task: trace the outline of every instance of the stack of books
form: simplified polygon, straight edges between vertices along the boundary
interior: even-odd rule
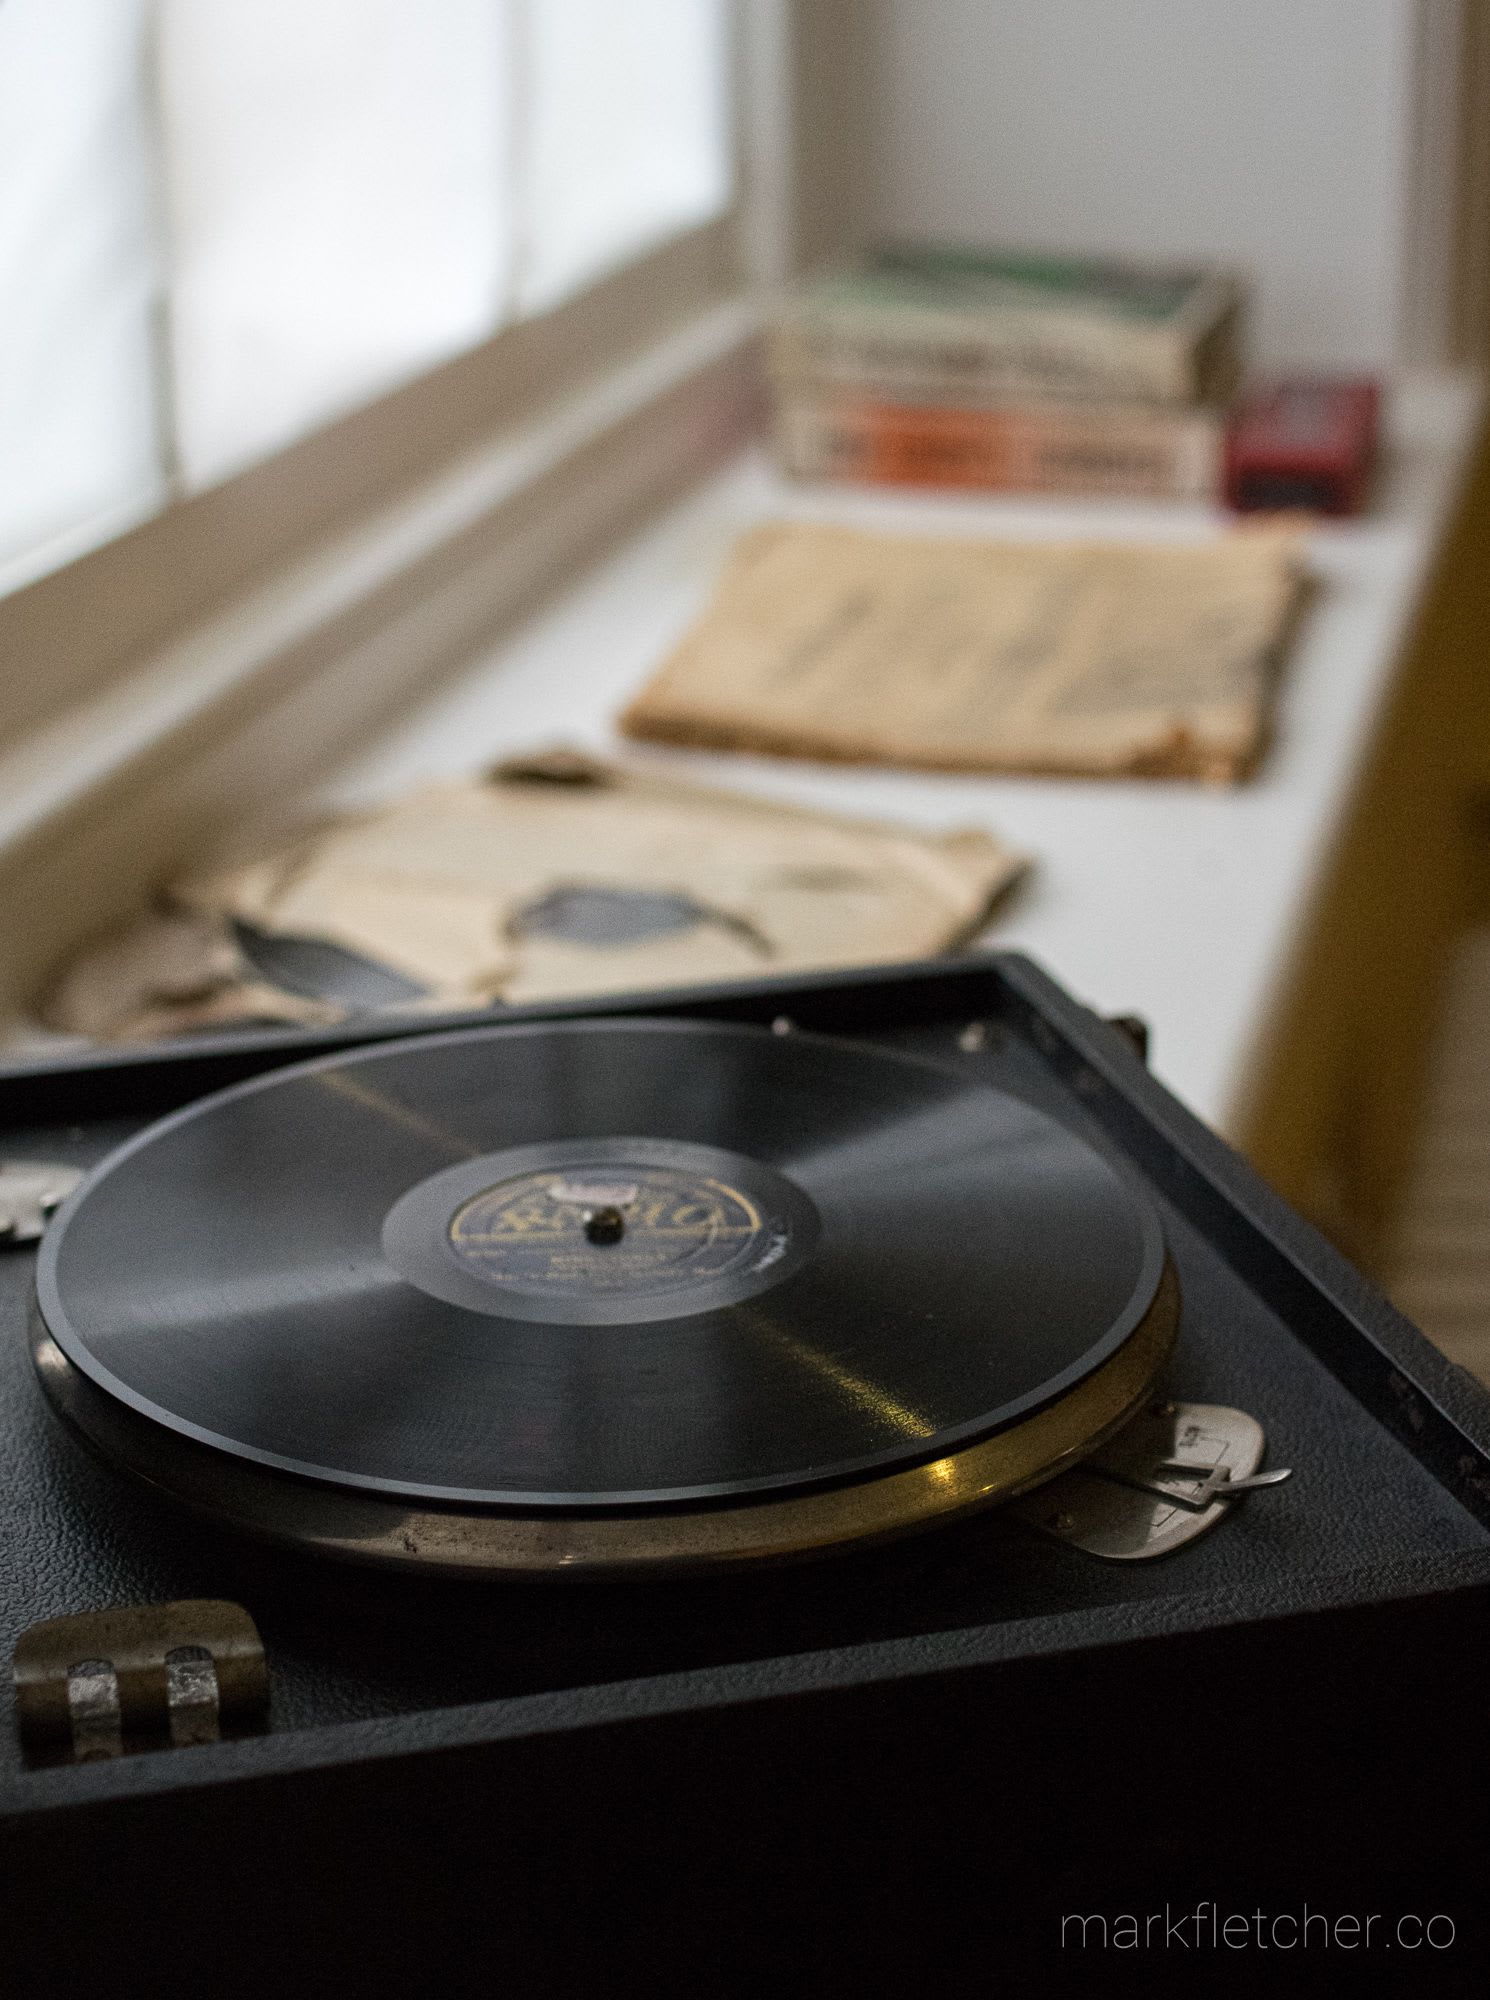
[[[1217,494],[1227,405],[1238,385],[1245,287],[1225,270],[927,248],[886,248],[805,284],[785,304],[768,338],[776,441],[783,464],[794,476],[1064,494],[1191,498]]]

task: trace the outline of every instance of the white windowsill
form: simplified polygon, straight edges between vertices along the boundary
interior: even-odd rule
[[[733,537],[759,518],[780,513],[897,529],[1051,537],[1071,534],[1183,540],[1211,534],[1224,517],[1203,507],[985,500],[790,488],[753,452],[688,497],[554,604],[515,628],[439,698],[419,709],[318,793],[316,803],[361,803],[428,775],[459,771],[557,738],[763,795],[926,826],[987,825],[1036,857],[1035,873],[984,941],[1029,952],[1080,996],[1105,1011],[1137,1011],[1152,1023],[1155,1070],[1206,1119],[1227,1130],[1241,1102],[1256,1041],[1300,940],[1314,890],[1372,736],[1416,604],[1457,495],[1483,407],[1477,381],[1439,375],[1406,381],[1393,397],[1390,452],[1374,512],[1362,522],[1320,527],[1310,540],[1320,587],[1291,659],[1281,702],[1277,745],[1257,780],[1234,791],[1163,782],[1102,783],[940,777],[648,749],[616,742],[611,718],[704,603]]]

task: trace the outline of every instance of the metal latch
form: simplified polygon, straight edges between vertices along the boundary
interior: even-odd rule
[[[0,1162],[0,1244],[21,1244],[38,1240],[54,1210],[71,1194],[83,1177],[80,1169],[61,1164],[11,1160]]]
[[[1287,1468],[1259,1471],[1266,1441],[1261,1426],[1245,1412],[1221,1406],[1156,1401],[1137,1416],[1091,1458],[1015,1503],[1012,1510],[1021,1521],[1046,1535],[1108,1560],[1135,1561],[1167,1554],[1219,1523],[1246,1492],[1281,1484],[1292,1476]]]
[[[253,1620],[239,1604],[219,1600],[185,1600],[156,1605],[118,1607],[43,1621],[23,1632],[15,1648],[13,1663],[18,1725],[27,1752],[41,1759],[79,1762],[119,1756],[129,1751],[207,1743],[256,1723],[267,1705],[268,1679],[262,1642]]]

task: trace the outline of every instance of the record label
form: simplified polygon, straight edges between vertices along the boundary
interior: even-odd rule
[[[623,1137],[545,1143],[484,1154],[418,1182],[392,1205],[381,1230],[382,1249],[392,1267],[427,1295],[484,1315],[543,1323],[599,1326],[653,1323],[739,1303],[781,1284],[811,1251],[820,1233],[817,1209],[799,1186],[762,1163],[725,1149],[671,1140]]]
[[[666,1168],[604,1160],[555,1173],[527,1173],[496,1184],[461,1205],[449,1227],[450,1242],[461,1263],[488,1283],[556,1294],[639,1291],[651,1294],[685,1288],[744,1266],[766,1267],[786,1253],[787,1235],[781,1226],[772,1227],[744,1192],[720,1180]]]

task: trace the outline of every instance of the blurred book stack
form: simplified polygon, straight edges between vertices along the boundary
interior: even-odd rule
[[[799,477],[1060,494],[1185,498],[1215,497],[1221,470],[1226,409],[1238,386],[1244,287],[1224,270],[921,248],[876,250],[799,288],[782,308],[768,342],[776,444],[784,469]]]

